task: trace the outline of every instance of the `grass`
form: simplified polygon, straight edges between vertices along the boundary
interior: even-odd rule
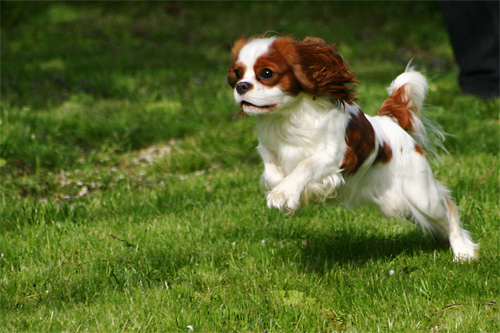
[[[193,3],[175,2],[122,3],[2,3],[1,121],[0,326],[7,331],[188,331],[190,326],[196,331],[437,331],[500,331],[499,290],[498,101],[484,101],[459,93],[453,57],[437,4],[430,2],[310,2]],[[461,211],[463,223],[481,245],[480,260],[471,263],[453,264],[451,249],[434,243],[430,237],[404,221],[383,219],[375,209],[367,207],[351,212],[337,206],[309,206],[292,218],[267,209],[257,182],[262,168],[257,153],[253,119],[236,119],[231,90],[224,80],[232,43],[236,38],[269,30],[302,37],[314,35],[335,43],[359,77],[358,102],[368,114],[375,114],[385,97],[385,88],[412,57],[431,80],[428,115],[450,133],[445,143],[450,155],[442,154],[434,169],[438,178],[448,184]]]

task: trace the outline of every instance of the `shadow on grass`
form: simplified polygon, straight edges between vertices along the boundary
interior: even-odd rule
[[[395,235],[392,237],[385,237],[378,235],[360,234],[344,232],[336,233],[333,235],[318,235],[303,241],[302,258],[301,263],[306,271],[312,270],[322,272],[326,271],[335,266],[340,266],[363,265],[369,262],[396,258],[401,255],[410,256],[417,256],[423,253],[430,253],[438,249],[444,249],[448,248],[448,244],[435,242],[430,235],[426,235],[421,231],[416,229],[410,232]]]

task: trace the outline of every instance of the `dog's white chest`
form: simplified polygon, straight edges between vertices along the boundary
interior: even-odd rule
[[[330,130],[326,124],[303,124],[305,127],[297,126],[292,126],[279,121],[274,121],[270,118],[265,121],[260,121],[258,125],[259,143],[272,153],[275,160],[276,165],[281,168],[284,175],[290,174],[297,166],[302,161],[315,154],[324,152],[327,147],[328,133]]]

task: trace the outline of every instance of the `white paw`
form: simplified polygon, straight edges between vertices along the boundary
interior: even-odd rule
[[[479,244],[474,243],[470,237],[469,233],[461,228],[461,232],[458,237],[450,237],[450,244],[452,248],[454,255],[454,260],[452,261],[459,262],[465,262],[477,259],[478,255],[477,253],[479,249]]]
[[[269,208],[273,208],[278,209],[287,213],[287,214],[291,214],[295,211],[299,209],[300,205],[300,191],[295,189],[289,188],[283,186],[283,182],[267,194],[267,204]]]
[[[453,261],[458,262],[465,262],[477,259],[477,251],[478,247],[475,243],[474,246],[462,247],[464,248],[458,249],[453,249],[454,251],[454,257]]]

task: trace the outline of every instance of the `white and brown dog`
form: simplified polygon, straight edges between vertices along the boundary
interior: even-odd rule
[[[234,97],[245,115],[257,115],[258,149],[264,163],[261,184],[267,192],[267,206],[291,213],[309,201],[327,201],[353,207],[369,203],[375,203],[386,216],[405,217],[437,237],[449,240],[456,260],[476,259],[478,245],[473,242],[467,231],[461,228],[457,209],[444,185],[436,181],[420,144],[425,138],[425,129],[420,118],[421,109],[429,86],[424,76],[410,68],[396,78],[388,88],[389,96],[375,117],[365,115],[355,103],[354,90],[347,85],[356,82],[341,56],[321,39],[313,38],[297,41],[287,37],[239,39],[232,48],[232,62],[228,71],[228,82],[234,89]]]

